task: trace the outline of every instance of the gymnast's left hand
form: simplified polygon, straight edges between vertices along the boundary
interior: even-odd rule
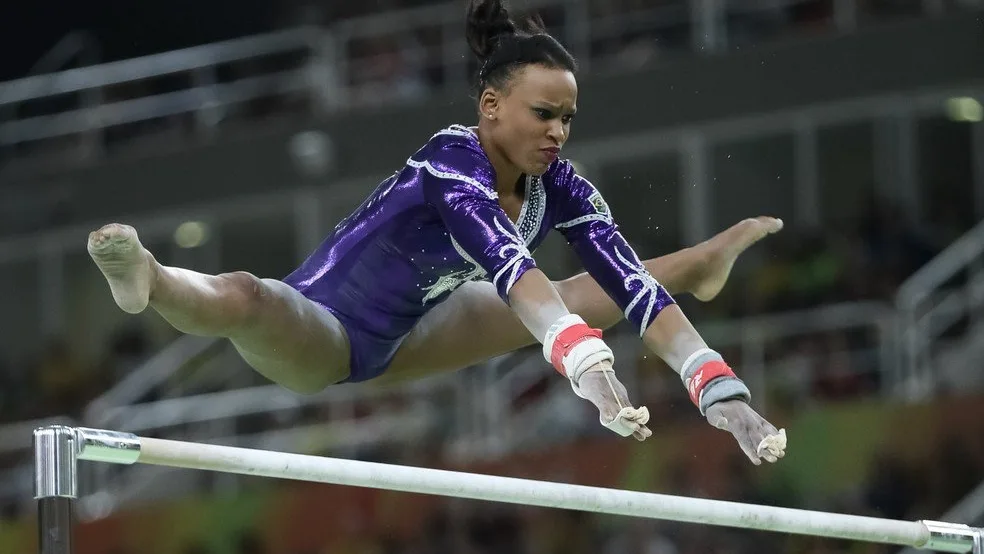
[[[706,418],[711,425],[729,432],[734,436],[742,450],[755,465],[760,465],[762,460],[772,463],[785,456],[786,440],[785,429],[779,430],[760,415],[743,400],[739,399],[718,401],[706,409]]]
[[[639,441],[643,441],[653,434],[646,425],[649,419],[649,412],[645,407],[635,408],[629,400],[626,388],[618,380],[609,361],[602,361],[583,373],[578,382],[580,394],[595,405],[599,411],[602,424],[618,434],[630,435]]]

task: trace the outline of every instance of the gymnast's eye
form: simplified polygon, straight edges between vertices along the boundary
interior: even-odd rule
[[[538,118],[545,121],[550,119],[554,116],[549,110],[541,108],[534,108],[533,111],[537,114]]]

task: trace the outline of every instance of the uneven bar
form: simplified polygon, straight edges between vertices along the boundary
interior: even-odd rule
[[[116,463],[137,463],[390,490],[667,520],[927,548],[945,552],[973,552],[982,531],[963,525],[936,522],[905,521],[665,495],[421,468],[139,437],[123,433],[79,428],[79,459]]]

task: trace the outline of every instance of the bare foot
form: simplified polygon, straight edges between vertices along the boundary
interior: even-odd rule
[[[723,287],[738,256],[748,248],[766,236],[780,231],[783,227],[782,219],[762,216],[755,218],[745,219],[697,246],[697,248],[707,249],[707,258],[706,269],[691,291],[696,298],[702,301],[709,301],[716,297]]]
[[[148,305],[154,275],[151,255],[140,243],[135,228],[120,224],[109,224],[89,234],[87,251],[107,280],[114,298],[119,307],[126,312],[133,314],[142,312]]]

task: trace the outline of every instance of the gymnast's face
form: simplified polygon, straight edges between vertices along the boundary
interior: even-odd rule
[[[577,87],[575,77],[570,71],[537,65],[527,65],[514,71],[504,90],[489,88],[484,91],[480,100],[481,115],[494,147],[503,158],[526,175],[542,175],[558,156],[561,149],[569,137],[572,120],[576,111]]]

